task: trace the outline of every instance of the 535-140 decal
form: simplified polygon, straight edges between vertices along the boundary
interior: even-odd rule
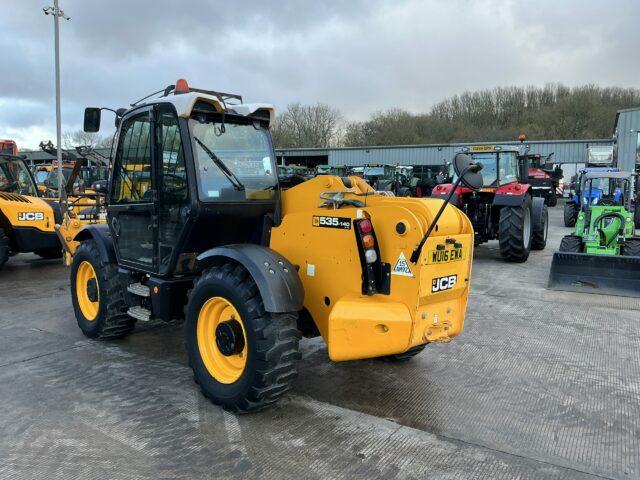
[[[312,225],[315,227],[334,228],[338,229],[351,230],[351,219],[348,217],[321,216],[313,216]]]

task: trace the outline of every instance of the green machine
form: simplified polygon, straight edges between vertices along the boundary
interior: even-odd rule
[[[582,171],[580,178],[580,206],[573,233],[562,238],[559,250],[553,257],[548,286],[552,289],[629,296],[640,296],[640,238],[635,237],[635,227],[632,209],[632,200],[635,175],[629,172],[615,171]]]

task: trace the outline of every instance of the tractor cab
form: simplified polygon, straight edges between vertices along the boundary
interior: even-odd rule
[[[269,226],[264,219],[274,222],[279,192],[278,176],[274,150],[268,129],[273,120],[273,107],[263,104],[243,104],[241,96],[210,91],[190,90],[184,82],[154,98],[144,99],[117,116],[116,121],[119,126],[112,175],[108,191],[108,224],[120,265],[160,275],[193,273],[198,254],[213,247],[237,243],[259,243]],[[88,109],[85,113],[85,129],[91,131],[99,128],[100,109]],[[215,235],[210,229],[215,224]]]
[[[16,156],[4,154],[0,154],[0,193],[23,195],[37,197],[37,190],[35,182],[30,171],[22,158]]]

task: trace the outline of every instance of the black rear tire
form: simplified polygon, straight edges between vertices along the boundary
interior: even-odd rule
[[[264,304],[254,280],[244,267],[231,262],[205,270],[190,293],[186,313],[185,333],[189,363],[193,370],[195,381],[199,384],[203,394],[214,403],[220,405],[227,410],[239,413],[260,410],[274,403],[288,391],[297,374],[297,363],[300,358],[299,347],[300,332],[297,328],[297,312],[285,313],[270,313],[265,311]],[[215,378],[206,365],[198,343],[198,326],[201,312],[206,303],[215,297],[221,298],[230,303],[237,311],[245,333],[246,359],[239,376],[231,383],[223,383]],[[209,368],[215,368],[215,363]]]
[[[546,246],[548,234],[548,207],[541,198],[534,198],[532,208],[532,229],[531,250],[543,250]]]
[[[572,202],[567,202],[564,207],[564,223],[565,227],[574,227],[577,219],[578,213],[576,205]]]
[[[582,245],[582,237],[575,235],[567,235],[562,238],[559,249],[560,253],[561,252],[582,253],[583,250]]]
[[[516,207],[503,207],[500,211],[499,232],[498,236],[499,238],[500,252],[503,259],[510,262],[521,263],[526,261],[530,253],[533,227],[532,222],[532,207],[531,198],[527,195],[520,206]]]
[[[71,286],[72,302],[78,325],[87,338],[104,340],[122,338],[131,332],[135,325],[135,319],[126,314],[127,306],[125,300],[125,291],[118,277],[117,264],[103,261],[97,246],[94,240],[82,241],[74,256],[71,268]],[[84,262],[88,262],[93,268],[97,276],[98,298],[99,305],[97,315],[93,320],[88,319],[83,313],[78,300],[77,285],[77,277],[79,266]]]
[[[640,256],[640,238],[631,238],[626,240],[621,250],[622,255],[627,256]]]
[[[33,254],[34,253],[44,259],[57,259],[62,258],[62,249],[60,248],[51,248],[49,249],[40,249],[34,250]]]
[[[5,233],[3,229],[0,229],[0,271],[8,260],[10,253],[9,243],[9,239]]]
[[[426,344],[422,345],[415,346],[405,352],[398,354],[384,356],[380,358],[385,361],[392,362],[405,362],[411,359],[422,352],[426,348]]]

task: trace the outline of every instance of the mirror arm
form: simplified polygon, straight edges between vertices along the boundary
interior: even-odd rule
[[[436,214],[427,231],[413,251],[409,261],[415,265],[420,257],[423,246],[437,224],[438,221],[444,210],[449,203],[452,197],[464,176],[472,167],[476,167],[475,163],[468,166],[461,172],[445,200]]]

